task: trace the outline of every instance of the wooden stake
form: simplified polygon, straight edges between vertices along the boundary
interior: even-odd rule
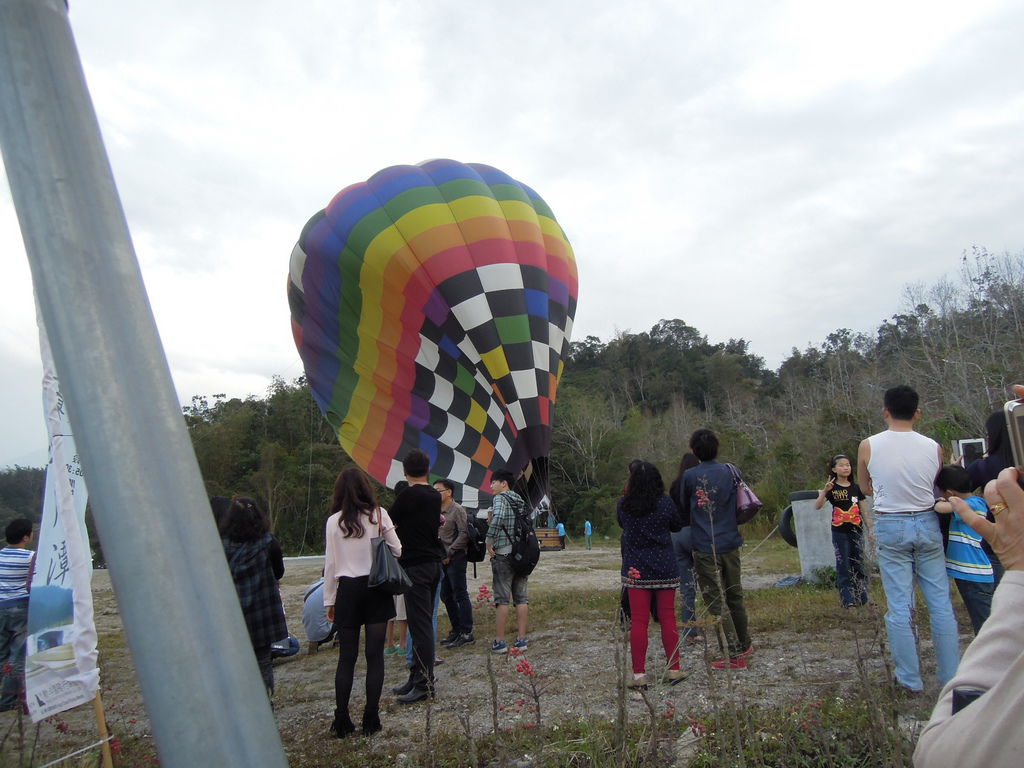
[[[94,709],[97,725],[99,737],[102,741],[101,751],[103,768],[113,768],[112,753],[108,736],[109,736],[100,694],[98,690],[94,700]]]

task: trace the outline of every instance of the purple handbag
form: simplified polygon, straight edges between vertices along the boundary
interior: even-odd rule
[[[727,464],[732,475],[736,492],[736,518],[737,524],[743,524],[750,521],[764,505],[742,478],[737,468],[731,464]]]

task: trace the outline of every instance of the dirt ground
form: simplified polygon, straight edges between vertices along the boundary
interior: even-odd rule
[[[544,553],[530,581],[530,601],[537,618],[530,624],[528,657],[544,690],[540,702],[545,722],[574,717],[609,720],[615,716],[616,651],[625,652],[606,598],[590,612],[594,596],[616,594],[619,589],[619,548],[605,545],[588,551],[580,547]],[[704,644],[686,646],[681,665],[691,676],[676,687],[655,686],[648,695],[659,709],[671,702],[680,711],[704,712],[727,697],[768,704],[830,693],[870,681],[880,683],[887,677],[879,647],[881,622],[876,608],[873,616],[866,612],[847,612],[841,632],[803,633],[794,627],[764,634],[751,625],[756,650],[746,671],[729,675],[709,670]],[[299,655],[275,662],[275,717],[287,752],[295,758],[323,746],[334,707],[333,682],[337,651],[326,646],[309,655],[301,622],[303,593],[320,575],[321,558],[287,560],[282,592],[290,630],[303,644]],[[475,609],[477,643],[450,651],[439,648],[437,695],[430,707],[432,729],[464,732],[460,717],[468,716],[471,733],[480,734],[491,731],[491,690],[486,668],[493,628],[493,606],[484,602]],[[101,669],[104,699],[113,734],[149,739],[149,727],[106,570],[94,573],[95,612],[101,639]],[[401,658],[388,656],[380,744],[412,749],[424,732],[426,704],[401,706],[388,693],[407,678]],[[90,742],[95,731],[90,712],[72,711],[43,724],[39,732],[40,754],[60,755]],[[500,655],[491,659],[497,677],[501,727],[534,718],[513,659]],[[744,561],[745,590],[770,589],[785,573],[761,571],[754,557]],[[648,667],[649,674],[665,667],[658,630],[652,627]],[[490,566],[480,563],[476,579],[470,565],[469,590],[472,599],[481,584],[490,584]],[[360,659],[351,709],[357,722],[363,701]],[[646,704],[634,693],[628,704],[632,716],[646,717]],[[12,715],[0,714],[0,733],[7,733]],[[579,602],[563,618],[559,612],[566,600]],[[442,605],[439,635],[449,629]],[[68,733],[57,731],[60,722]]]

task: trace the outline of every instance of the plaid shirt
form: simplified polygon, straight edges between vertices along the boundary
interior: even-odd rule
[[[270,553],[273,537],[269,532],[259,539],[239,542],[222,537],[222,542],[253,646],[257,648],[269,645],[288,636],[280,593],[270,560]]]
[[[525,506],[523,499],[513,491],[508,490],[496,495],[493,499],[491,521],[486,536],[486,543],[498,554],[509,554],[512,548],[513,540],[512,536],[515,530],[516,514],[521,513]]]

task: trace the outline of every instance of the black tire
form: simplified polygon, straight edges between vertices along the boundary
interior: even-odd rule
[[[793,512],[791,504],[785,508],[780,516],[778,527],[781,536],[785,542],[796,548],[798,547],[798,540],[793,525]]]

